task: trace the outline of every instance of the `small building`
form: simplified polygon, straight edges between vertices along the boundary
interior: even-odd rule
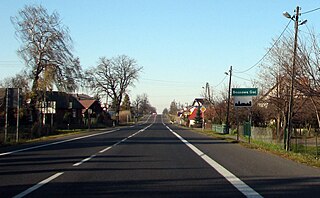
[[[39,101],[38,106],[41,116],[41,118],[44,124],[54,125],[58,128],[63,128],[72,126],[74,127],[78,127],[82,125],[82,110],[84,109],[83,105],[79,102],[77,98],[70,94],[64,92],[54,91],[47,91],[44,93],[42,93],[42,100]]]
[[[195,98],[192,104],[190,109],[189,110],[189,114],[188,118],[189,122],[189,127],[194,126],[195,124],[195,119],[197,116],[198,109],[202,107],[204,102],[204,98]],[[202,120],[202,114],[201,112],[200,117]]]

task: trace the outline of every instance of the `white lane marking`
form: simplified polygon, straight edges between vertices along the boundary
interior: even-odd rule
[[[236,188],[247,197],[263,198],[262,197],[258,192],[257,192],[237,177],[221,165],[205,154],[200,150],[196,147],[183,138],[182,137],[167,126],[166,126],[170,131],[184,143],[193,151],[205,161],[213,168],[229,181]]]
[[[103,153],[112,148],[112,146],[110,146],[100,151],[99,152],[99,153]]]
[[[85,162],[90,160],[95,157],[96,157],[96,154],[93,154],[95,155],[91,155],[90,157],[84,159],[77,163],[73,164],[73,166],[78,166]]]
[[[58,177],[65,173],[63,172],[59,172],[44,180],[31,187],[19,194],[13,197],[14,198],[21,198],[27,195],[36,190],[42,186],[48,183]],[[125,138],[111,146],[108,147],[98,152],[98,153],[102,153],[123,142],[143,131],[152,126],[152,124],[149,125],[142,130],[140,130],[137,132]],[[58,144],[71,141],[78,139],[82,139],[86,137],[91,137],[96,135],[105,134],[108,132],[104,132],[104,133],[95,134],[81,137],[79,138],[75,138],[70,140],[58,142],[53,143],[44,145],[37,146],[37,147],[38,148],[55,144]],[[78,166],[85,162],[86,162],[97,156],[97,154],[94,154],[89,157],[84,159],[77,163],[73,164],[73,166]],[[18,152],[20,152],[23,150],[28,150],[35,149],[36,147],[30,147],[30,148],[13,151],[10,154]],[[120,129],[115,129],[117,130],[108,131],[109,134],[110,133],[118,130]]]
[[[82,139],[96,136],[111,133],[119,130],[121,129],[117,129],[113,130],[100,133],[93,134],[79,137],[66,140],[55,142],[47,144],[40,145],[32,147],[30,147],[22,149],[12,151],[3,153],[0,153],[0,156],[3,156],[12,154],[29,150],[31,150],[39,148],[46,147],[50,146],[64,143],[73,141]]]
[[[36,190],[42,186],[48,183],[58,177],[62,175],[65,172],[60,172],[58,173],[57,173],[42,181],[33,186],[19,194],[13,197],[14,198],[21,198],[27,195]]]
[[[83,164],[83,163],[88,161],[97,156],[98,153],[100,153],[100,154],[105,152],[122,143],[123,142],[124,142],[130,138],[131,138],[139,133],[144,131],[148,128],[152,126],[152,124],[151,124],[146,127],[125,138],[117,142],[111,146],[108,147],[101,150],[97,153],[93,155],[92,155],[89,157],[82,160],[81,161],[74,164],[72,165],[75,167],[80,165]]]

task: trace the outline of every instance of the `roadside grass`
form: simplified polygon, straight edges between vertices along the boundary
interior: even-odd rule
[[[320,148],[317,156],[317,148],[314,146],[310,146],[306,147],[303,145],[296,145],[292,142],[292,151],[286,151],[280,144],[268,143],[251,139],[250,143],[248,142],[248,138],[242,137],[241,138],[242,141],[237,141],[236,136],[227,134],[216,133],[209,129],[203,130],[198,128],[194,128],[190,130],[192,130],[210,137],[221,139],[225,140],[232,143],[238,143],[243,146],[247,148],[259,150],[259,151],[271,153],[290,160],[310,166],[316,167],[320,168]]]
[[[25,140],[25,142],[35,142],[49,140],[55,139],[61,137],[67,136],[68,135],[79,134],[79,133],[87,131],[87,129],[74,129],[70,130],[56,130],[56,132],[57,134],[52,135],[44,136],[37,138],[33,139]]]
[[[38,138],[19,138],[19,140],[20,141],[16,142],[15,138],[8,138],[7,142],[5,143],[1,143],[0,146],[3,147],[18,145],[26,143],[30,143],[43,141],[55,139],[61,137],[63,137],[69,135],[78,134],[82,132],[87,131],[87,129],[73,129],[71,130],[56,130],[56,134],[52,135],[43,136]]]
[[[16,143],[15,132],[12,132],[8,133],[7,140],[8,141],[4,142],[4,132],[0,132],[0,147],[6,147],[23,144],[26,143],[38,142],[55,139],[58,138],[70,135],[78,134],[83,132],[87,132],[88,130],[93,131],[98,131],[102,129],[110,129],[113,127],[107,127],[104,125],[95,125],[95,127],[90,129],[86,128],[70,129],[56,129],[53,134],[49,134],[38,138],[34,138],[30,137],[30,129],[26,130],[22,129],[19,135],[19,141],[17,142]],[[118,127],[131,126],[137,123],[135,122],[128,122],[124,123],[121,123]],[[138,121],[142,120],[142,118],[141,117]]]

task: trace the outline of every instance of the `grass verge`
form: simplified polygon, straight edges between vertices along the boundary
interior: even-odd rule
[[[305,152],[306,149],[301,149],[294,152],[295,151],[287,151],[283,149],[281,145],[269,143],[264,142],[251,139],[250,143],[243,141],[238,142],[233,135],[216,133],[211,130],[208,129],[204,130],[197,128],[187,128],[199,133],[200,133],[210,137],[221,139],[225,140],[232,143],[238,143],[243,146],[247,148],[254,149],[256,149],[260,151],[271,153],[290,160],[300,163],[315,167],[320,168],[320,156],[318,156],[314,155],[314,150],[317,148],[308,148],[313,152]]]

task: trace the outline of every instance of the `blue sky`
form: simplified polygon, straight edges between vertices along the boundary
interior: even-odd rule
[[[69,0],[3,0],[0,7],[0,79],[14,75],[24,68],[22,60],[17,56],[16,51],[20,46],[20,42],[15,36],[15,31],[9,17],[17,15],[18,11],[26,5],[40,4],[47,8],[49,12],[56,11],[60,14],[63,24],[69,27],[71,36],[74,42],[74,54],[79,57],[84,69],[95,66],[99,58],[103,56],[109,57],[125,54],[137,60],[139,65],[144,67],[139,80],[129,91],[132,100],[139,94],[146,93],[149,97],[151,103],[160,112],[174,100],[183,104],[190,103],[203,92],[202,87],[208,82],[214,88],[214,92],[218,94],[227,87],[228,79],[224,73],[232,65],[236,74],[232,83],[238,86],[251,87],[250,79],[255,77],[260,68],[256,67],[244,73],[236,73],[247,69],[254,65],[265,53],[272,44],[272,39],[277,39],[289,21],[281,15],[285,10],[294,15],[295,6],[300,6],[303,12],[320,7],[320,2],[308,0],[301,1],[287,0],[278,1],[274,0],[265,1],[259,0],[212,0],[208,1],[202,0]],[[301,19],[308,19],[308,28],[315,28],[316,32],[320,32],[320,10],[301,16]],[[300,27],[301,31],[307,31],[305,27]],[[288,29],[293,30],[293,22]]]

